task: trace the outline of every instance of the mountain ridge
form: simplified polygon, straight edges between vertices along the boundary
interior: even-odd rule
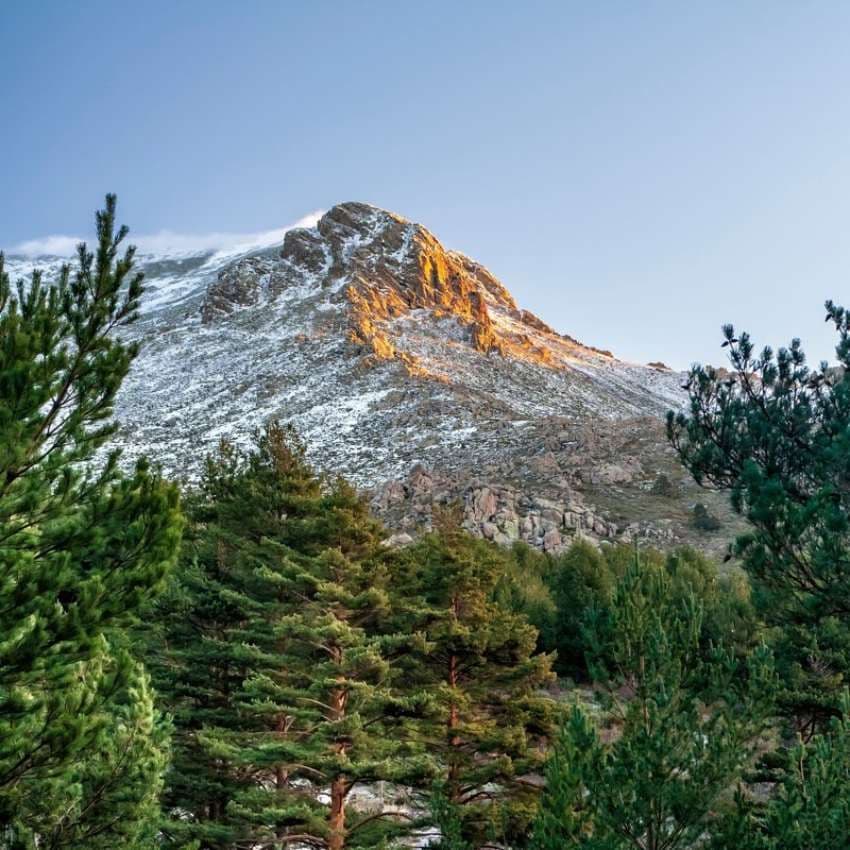
[[[507,287],[486,268],[464,254],[446,249],[427,228],[389,211],[356,201],[332,206],[314,226],[288,229],[281,243],[240,252],[210,252],[178,257],[139,257],[148,285],[139,320],[125,331],[142,349],[116,406],[127,461],[145,452],[158,460],[167,472],[193,480],[203,457],[221,438],[246,446],[254,429],[273,416],[292,423],[303,437],[311,460],[320,468],[343,473],[372,496],[375,507],[402,533],[428,526],[433,505],[455,500],[465,503],[470,528],[503,543],[518,539],[555,551],[577,532],[601,539],[674,538],[651,522],[634,523],[620,508],[599,512],[584,497],[595,488],[607,488],[602,496],[631,483],[645,491],[659,471],[648,467],[628,440],[647,443],[640,451],[672,465],[659,417],[684,401],[680,375],[657,365],[632,364],[552,329],[545,321],[519,307]]]

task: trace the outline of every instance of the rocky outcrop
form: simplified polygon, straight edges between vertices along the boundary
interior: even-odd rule
[[[241,259],[226,267],[220,271],[215,282],[211,284],[207,290],[201,309],[202,323],[209,324],[240,309],[259,305],[264,300],[276,298],[287,285],[287,275],[271,257],[254,256]]]
[[[462,508],[464,525],[477,535],[506,546],[521,541],[547,552],[556,553],[565,549],[578,535],[597,540],[615,540],[621,536],[621,530],[585,504],[580,494],[565,487],[556,498],[546,498],[532,490],[528,491],[507,484],[464,482],[459,478],[439,475],[417,464],[406,479],[396,479],[384,483],[372,497],[372,507],[377,513],[407,532],[430,529],[435,508],[456,504]]]
[[[396,356],[397,350],[390,340],[384,324],[418,310],[427,310],[437,318],[452,317],[467,328],[472,345],[481,352],[499,351],[499,343],[493,330],[486,302],[486,294],[515,310],[513,299],[486,270],[459,255],[446,251],[428,230],[392,214],[362,204],[350,203],[336,206],[320,220],[316,229],[326,241],[333,260],[329,277],[347,280],[346,295],[351,305],[350,338],[357,344],[370,347],[379,358],[387,359]]]
[[[295,229],[286,235],[280,256],[285,270],[311,275],[324,287],[332,290],[342,288],[349,307],[348,321],[349,339],[357,349],[380,360],[399,359],[413,375],[420,371],[417,357],[399,347],[393,339],[393,322],[426,310],[434,319],[453,319],[463,328],[472,347],[479,352],[518,357],[552,367],[561,365],[546,341],[610,357],[610,352],[588,346],[555,331],[528,310],[519,310],[508,290],[484,267],[458,252],[447,251],[425,227],[363,203],[338,204],[319,220],[316,229]],[[249,266],[219,282],[211,294],[205,316],[228,312],[233,306],[254,303],[259,286],[251,287]],[[491,314],[494,309],[508,315],[510,322],[496,325]],[[266,270],[258,267],[257,276]]]
[[[325,274],[330,271],[330,258],[327,246],[319,230],[306,228],[296,228],[286,233],[280,255],[281,259],[291,268],[302,269],[311,274],[316,275]]]

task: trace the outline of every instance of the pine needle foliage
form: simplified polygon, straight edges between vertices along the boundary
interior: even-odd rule
[[[748,333],[737,335],[731,325],[725,327],[723,346],[728,350],[732,371],[694,366],[685,385],[690,395],[689,411],[668,415],[668,434],[684,465],[700,484],[729,491],[733,508],[747,518],[752,529],[737,540],[733,553],[744,560],[761,613],[769,625],[780,627],[784,636],[777,655],[786,683],[780,702],[805,734],[810,734],[838,712],[838,705],[850,671],[850,645],[847,640],[850,617],[850,416],[850,312],[828,301],[825,318],[838,330],[837,365],[809,368],[799,339],[775,352],[768,346],[758,353]]]
[[[535,813],[539,787],[533,775],[542,767],[544,744],[552,729],[552,702],[543,691],[552,680],[550,656],[536,652],[537,632],[524,616],[508,608],[503,601],[502,582],[512,569],[510,555],[462,530],[453,511],[437,515],[434,533],[425,535],[404,551],[404,564],[398,580],[407,599],[421,599],[410,621],[412,629],[424,631],[428,650],[405,660],[410,664],[405,680],[435,696],[437,710],[416,731],[439,763],[441,796],[460,824],[454,842],[468,842],[472,847],[521,845]]]
[[[711,826],[715,811],[753,759],[769,712],[769,695],[774,682],[771,661],[765,650],[757,650],[744,667],[723,649],[706,659],[699,649],[702,610],[694,598],[683,600],[672,593],[670,576],[663,568],[644,566],[637,557],[619,584],[610,609],[590,614],[586,631],[596,682],[606,685],[601,692],[601,708],[608,720],[599,730],[580,706],[573,707],[548,764],[546,790],[533,832],[534,850],[576,847],[591,850],[673,850],[694,847]]]
[[[783,779],[775,793],[765,802],[760,803],[742,789],[738,795],[735,815],[730,818],[711,846],[712,850],[841,850],[846,847],[850,828],[850,702],[845,691],[842,703],[842,714],[830,721],[827,729],[806,741],[800,738],[797,744],[784,754],[785,768]]]
[[[65,266],[55,281],[47,283],[39,272],[12,286],[0,254],[0,822],[8,825],[0,846],[76,847],[137,846],[145,829],[164,756],[164,732],[154,710],[146,677],[125,647],[125,633],[144,602],[157,590],[176,557],[181,525],[176,490],[162,482],[143,460],[129,477],[118,471],[118,452],[106,447],[117,427],[112,418],[114,399],[136,354],[136,346],[123,341],[117,331],[135,318],[142,290],[142,276],[134,271],[134,248],[119,251],[128,230],[115,227],[116,198],[107,195],[105,208],[97,214],[97,243],[93,251],[80,244],[75,266]]]
[[[209,463],[201,491],[187,501],[190,523],[179,579],[157,615],[161,622],[151,642],[162,646],[156,665],[157,683],[176,719],[175,756],[165,801],[173,815],[165,830],[175,844],[196,839],[202,848],[309,846],[333,848],[372,847],[406,827],[406,819],[383,809],[363,811],[351,802],[354,790],[408,785],[430,777],[430,758],[404,734],[404,725],[423,710],[418,696],[395,688],[393,658],[409,651],[414,637],[388,629],[393,598],[383,531],[354,490],[342,480],[323,480],[308,465],[302,445],[291,431],[273,422],[259,435],[254,449],[245,454],[225,445]]]

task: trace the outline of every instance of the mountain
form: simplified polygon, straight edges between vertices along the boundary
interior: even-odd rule
[[[462,500],[470,527],[504,544],[518,538],[554,551],[578,532],[605,539],[646,538],[663,543],[692,539],[688,511],[697,494],[678,470],[663,435],[661,418],[668,408],[683,404],[682,376],[659,364],[635,365],[557,331],[517,304],[506,287],[478,262],[446,248],[423,226],[364,203],[344,203],[330,209],[313,228],[289,229],[282,243],[253,245],[231,250],[139,256],[147,284],[141,318],[128,333],[142,341],[142,351],[121,393],[117,409],[127,459],[147,452],[170,473],[192,479],[204,455],[222,438],[246,444],[254,428],[273,416],[291,422],[303,437],[316,466],[344,474],[371,495],[375,507],[400,533],[428,525],[433,504]],[[52,272],[62,263],[58,258],[9,258],[9,272],[25,274],[34,263]]]

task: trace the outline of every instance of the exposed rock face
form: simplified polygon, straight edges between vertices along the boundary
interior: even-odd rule
[[[117,402],[126,458],[148,453],[173,474],[194,478],[205,453],[223,437],[248,445],[253,429],[273,416],[292,422],[303,436],[311,458],[320,467],[347,475],[372,496],[376,508],[402,535],[428,526],[434,505],[461,502],[469,528],[500,543],[520,540],[556,552],[578,534],[604,539],[681,535],[682,520],[664,526],[665,510],[687,518],[690,510],[675,507],[691,498],[686,486],[676,488],[678,502],[654,501],[649,518],[643,506],[658,472],[671,466],[659,416],[682,403],[681,376],[660,367],[622,363],[605,350],[581,344],[517,305],[508,290],[482,265],[445,247],[423,226],[366,204],[344,203],[328,211],[314,228],[290,230],[282,241],[241,252],[141,258],[148,285],[140,320],[128,333],[142,342],[142,351]],[[26,262],[9,259],[10,271],[26,271]]]
[[[465,516],[468,527],[486,537],[505,544],[521,541],[549,552],[557,552],[568,546],[578,535],[601,539],[615,539],[620,535],[617,526],[607,521],[585,505],[580,495],[567,490],[562,492],[559,498],[549,499],[532,492],[524,492],[511,487],[486,487],[469,490],[465,502],[466,507]],[[483,511],[479,503],[483,494],[486,501]]]
[[[614,541],[648,536],[638,522],[629,528],[604,516],[585,500],[582,490],[584,480],[597,478],[594,473],[600,461],[593,456],[599,453],[603,439],[598,432],[577,430],[559,451],[545,450],[524,466],[496,469],[485,467],[479,470],[439,474],[417,463],[406,478],[389,480],[374,490],[372,508],[395,526],[411,531],[430,528],[435,507],[456,504],[462,505],[465,527],[486,538],[507,545],[520,541],[553,553],[561,552],[578,537]],[[623,462],[637,474],[638,464],[633,457]],[[537,445],[537,439],[531,438],[528,449]],[[606,444],[605,454],[616,447]],[[544,464],[534,464],[535,459],[544,459]],[[664,537],[656,535],[656,542]]]
[[[434,319],[451,319],[458,323],[474,350],[484,353],[493,352],[547,365],[561,365],[572,347],[612,359],[610,352],[580,344],[570,336],[562,336],[527,310],[519,310],[508,290],[483,266],[456,252],[447,251],[427,229],[391,213],[360,203],[345,203],[332,208],[313,229],[298,229],[287,232],[277,265],[267,257],[248,257],[222,269],[207,294],[201,314],[206,323],[245,307],[257,305],[263,296],[275,298],[293,278],[311,275],[330,291],[341,289],[348,304],[348,339],[362,351],[368,349],[377,359],[397,359],[414,375],[422,371],[419,357],[397,347],[391,327],[401,319],[415,317],[416,311],[426,311]],[[509,319],[495,325],[491,314],[494,309]]]
[[[263,299],[276,298],[287,284],[285,276],[273,260],[263,257],[248,257],[237,261],[221,270],[216,281],[209,286],[201,309],[202,320],[205,324],[210,323],[239,309],[255,306]]]
[[[499,343],[493,330],[484,292],[514,311],[516,306],[508,292],[486,270],[458,254],[446,251],[424,227],[387,212],[363,204],[347,203],[333,208],[319,221],[316,231],[298,230],[287,234],[281,257],[292,268],[305,267],[315,274],[325,272],[325,284],[332,287],[338,281],[345,281],[345,296],[350,303],[349,339],[357,345],[368,348],[380,359],[397,358],[414,371],[416,359],[397,350],[384,324],[420,309],[429,310],[436,318],[453,317],[466,327],[473,346],[481,353],[499,349]]]

